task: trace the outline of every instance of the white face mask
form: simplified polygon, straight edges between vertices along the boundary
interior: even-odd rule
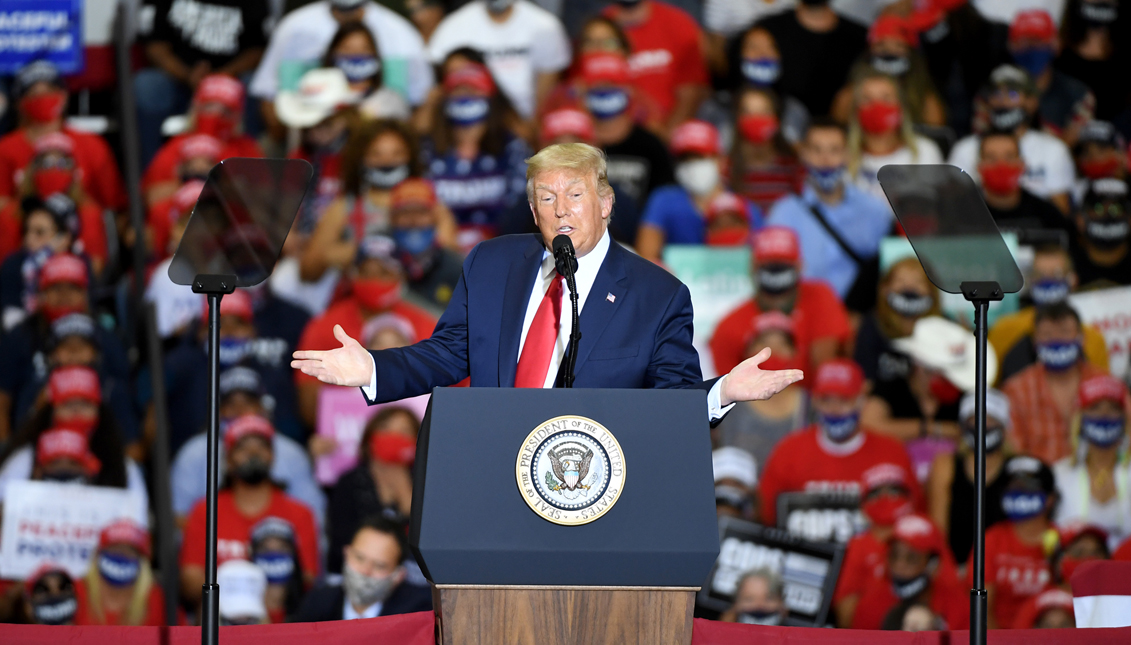
[[[678,183],[693,195],[698,196],[707,195],[719,185],[720,175],[717,161],[710,158],[703,158],[680,163],[675,170],[675,176]]]

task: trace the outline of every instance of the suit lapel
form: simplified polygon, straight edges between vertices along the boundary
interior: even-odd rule
[[[582,336],[574,372],[575,376],[582,373],[583,367],[592,349],[618,308],[623,305],[627,284],[624,257],[629,252],[620,247],[617,242],[610,240],[610,247],[589,293],[580,316],[580,328]]]
[[[544,249],[537,234],[530,235],[530,243],[526,246],[522,260],[511,264],[506,280],[502,310],[499,343],[499,363],[498,370],[500,387],[514,387],[521,334],[527,306],[540,267]]]

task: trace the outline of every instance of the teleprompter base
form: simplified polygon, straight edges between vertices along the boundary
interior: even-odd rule
[[[433,598],[437,622],[437,644],[442,645],[689,645],[691,641],[694,600],[698,587],[571,587],[475,585],[433,585]]]

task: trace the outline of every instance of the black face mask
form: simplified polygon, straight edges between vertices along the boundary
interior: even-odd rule
[[[985,447],[987,453],[994,453],[1002,447],[1004,438],[1004,428],[999,426],[997,427],[991,427],[987,426],[985,437]],[[963,443],[967,448],[972,450],[976,445],[976,431],[972,423],[963,425]]]
[[[1006,132],[1012,132],[1025,123],[1027,116],[1023,108],[1019,107],[1013,107],[1009,108],[994,108],[991,113],[990,118],[991,125],[995,131]]]
[[[759,291],[772,295],[785,293],[795,288],[799,279],[797,269],[789,265],[766,265],[757,269],[756,278]]]
[[[68,593],[48,597],[32,602],[32,617],[37,624],[48,625],[64,625],[73,621],[77,610],[77,601],[73,594]]]
[[[898,77],[907,73],[910,68],[910,58],[903,56],[888,54],[872,56],[871,65],[877,70],[885,74]]]
[[[1103,217],[1101,218],[1089,218],[1085,220],[1084,233],[1090,244],[1099,249],[1113,249],[1125,243],[1131,230],[1131,223],[1126,217]]]
[[[930,581],[927,572],[924,572],[910,579],[892,577],[892,585],[894,594],[901,600],[905,600],[917,596],[925,590],[928,586]]]
[[[250,485],[257,485],[267,480],[270,475],[271,463],[257,457],[253,457],[241,463],[236,465],[232,472],[233,477]]]
[[[409,169],[407,164],[395,165],[397,166],[363,167],[361,170],[361,177],[363,184],[369,187],[384,190],[390,190],[409,176]]]
[[[907,291],[909,292],[892,292],[888,294],[887,299],[888,304],[894,312],[904,317],[912,318],[924,315],[929,312],[934,303],[929,295],[922,295],[915,292]]]

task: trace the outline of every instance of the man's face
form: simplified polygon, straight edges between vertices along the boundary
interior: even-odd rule
[[[49,246],[57,253],[63,250],[58,243],[61,237],[52,217],[42,210],[30,212],[26,219],[26,231],[24,235],[24,245],[27,251],[34,253]]]
[[[47,306],[60,309],[72,309],[83,312],[87,311],[87,291],[79,285],[70,283],[56,283],[47,287],[40,292],[40,300]]]
[[[781,598],[771,594],[768,582],[760,576],[751,576],[746,579],[736,592],[734,608],[738,613],[769,611],[781,611],[783,607],[783,602]]]
[[[242,439],[235,444],[228,454],[229,467],[232,471],[241,464],[254,459],[258,459],[269,464],[273,464],[273,451],[271,443],[263,436],[249,436]]]
[[[547,247],[557,235],[565,234],[571,238],[577,257],[582,257],[593,250],[604,234],[612,211],[613,200],[611,194],[605,198],[598,194],[595,174],[583,173],[570,169],[544,171],[534,178],[534,200],[531,206],[535,222]]]
[[[809,131],[801,150],[801,156],[803,161],[807,166],[819,168],[834,168],[843,166],[847,160],[845,137],[840,130],[833,128],[814,128]]]
[[[1004,136],[988,137],[983,142],[981,150],[982,161],[986,163],[1005,163],[1016,164],[1020,159],[1020,155],[1018,146],[1016,140]]]
[[[888,554],[888,564],[890,575],[894,578],[905,580],[909,580],[918,576],[927,570],[930,558],[929,554],[917,550],[901,540],[894,540],[891,545]]]
[[[852,398],[848,398],[837,395],[823,395],[814,398],[813,403],[814,407],[820,414],[831,417],[843,417],[858,411],[862,407],[863,401],[863,396]]]
[[[1069,270],[1067,256],[1061,253],[1039,253],[1034,256],[1031,272],[1031,281],[1036,282],[1047,280],[1068,280],[1070,285],[1074,287],[1075,277]]]
[[[221,316],[221,338],[252,339],[255,335],[255,328],[251,321],[239,316],[229,314]]]
[[[414,206],[399,208],[391,212],[390,223],[394,229],[404,229],[435,228],[437,221],[437,217],[434,209],[430,208]]]
[[[400,548],[395,538],[382,532],[371,529],[362,529],[357,534],[352,542],[345,547],[345,555],[346,563],[354,570],[364,575],[375,578],[382,578],[392,575],[404,575],[399,568]]]
[[[1079,339],[1081,331],[1077,322],[1070,316],[1060,320],[1041,320],[1035,327],[1033,333],[1033,342],[1038,345],[1051,342],[1071,342]]]
[[[98,352],[95,346],[88,340],[80,336],[70,336],[61,341],[52,352],[49,358],[51,364],[56,367],[76,366],[92,366],[97,362]]]

